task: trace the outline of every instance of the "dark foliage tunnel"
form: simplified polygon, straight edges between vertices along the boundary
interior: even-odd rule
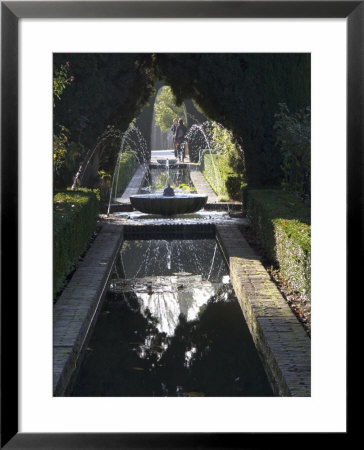
[[[109,170],[115,163],[123,132],[136,117],[147,142],[150,142],[151,106],[154,102],[157,88],[165,83],[170,85],[179,104],[186,99],[193,99],[209,119],[216,121],[232,131],[235,140],[243,147],[247,182],[251,186],[279,185],[282,177],[281,169],[282,157],[275,144],[276,139],[273,124],[281,102],[287,104],[290,111],[295,112],[310,105],[311,88],[310,83],[310,54],[239,54],[235,53],[117,54],[54,54],[54,74],[59,76],[60,67],[65,67],[64,88],[60,96],[54,100],[54,136],[65,130],[67,152],[59,170],[55,171],[55,186],[63,187],[71,185],[80,163],[92,154],[92,161],[88,166],[88,175],[83,178],[83,185],[92,187],[99,169]]]

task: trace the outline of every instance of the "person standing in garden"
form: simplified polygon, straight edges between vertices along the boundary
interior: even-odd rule
[[[177,152],[178,157],[181,162],[184,162],[184,138],[187,132],[187,128],[186,127],[183,123],[183,119],[181,117],[178,121],[178,125],[176,129],[176,135],[175,140]]]
[[[176,117],[174,120],[173,118],[173,123],[171,128],[172,134],[172,142],[174,150],[175,157],[177,157],[177,148],[175,144],[175,135],[178,124],[178,121]]]

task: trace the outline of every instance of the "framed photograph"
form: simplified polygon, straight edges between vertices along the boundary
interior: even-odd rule
[[[1,140],[2,273],[1,318],[1,446],[5,448],[200,448],[252,448],[288,440],[293,444],[298,438],[307,444],[313,432],[317,438],[333,434],[339,440],[348,438],[347,420],[346,359],[348,285],[354,292],[360,268],[355,262],[351,249],[362,243],[363,193],[362,171],[363,125],[363,82],[364,6],[362,1],[172,1],[135,0],[131,1],[65,1],[41,2],[1,1],[1,8]],[[312,213],[313,278],[312,395],[308,398],[177,398],[103,397],[54,397],[52,389],[52,306],[49,296],[52,291],[52,106],[52,57],[58,53],[131,53],[311,53],[312,147]]]

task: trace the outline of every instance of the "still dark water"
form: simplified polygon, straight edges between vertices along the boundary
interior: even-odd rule
[[[112,278],[109,289],[70,396],[120,396],[135,397],[166,396],[226,396],[272,396],[273,394],[246,324],[240,307],[228,279],[228,270],[214,239],[196,240],[125,241]]]

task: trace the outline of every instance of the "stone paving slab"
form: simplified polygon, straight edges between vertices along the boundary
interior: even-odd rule
[[[151,153],[151,157],[150,159],[151,163],[157,163],[160,159],[160,161],[164,161],[168,159],[170,161],[176,160],[176,162],[178,158],[174,155],[174,150],[172,149],[166,150],[160,149],[158,150],[152,150]],[[186,160],[189,160],[189,157],[185,157]]]
[[[66,388],[76,367],[77,361],[91,325],[99,309],[103,297],[106,284],[123,237],[122,226],[104,224],[89,250],[56,303],[53,310],[53,387],[55,396],[63,395]]]
[[[124,203],[124,202],[128,203],[131,201],[129,200],[131,195],[137,195],[147,173],[147,168],[144,166],[139,166],[134,175],[130,181],[127,187],[122,195],[118,200],[119,202]]]
[[[207,203],[215,203],[218,201],[218,197],[211,187],[210,186],[203,175],[200,171],[190,171],[190,176],[193,183],[196,189],[198,194],[203,195],[207,195],[208,197]]]
[[[229,226],[216,224],[217,239],[229,264],[231,281],[257,349],[261,357],[274,392],[280,396],[311,396],[311,342],[309,337],[270,278],[258,256],[250,247],[237,226]]]
[[[66,386],[68,382],[68,373],[64,369],[65,365],[68,367],[76,367],[76,355],[72,347],[68,345],[69,346],[59,346],[53,348],[53,382],[55,387],[57,385],[62,386]]]

